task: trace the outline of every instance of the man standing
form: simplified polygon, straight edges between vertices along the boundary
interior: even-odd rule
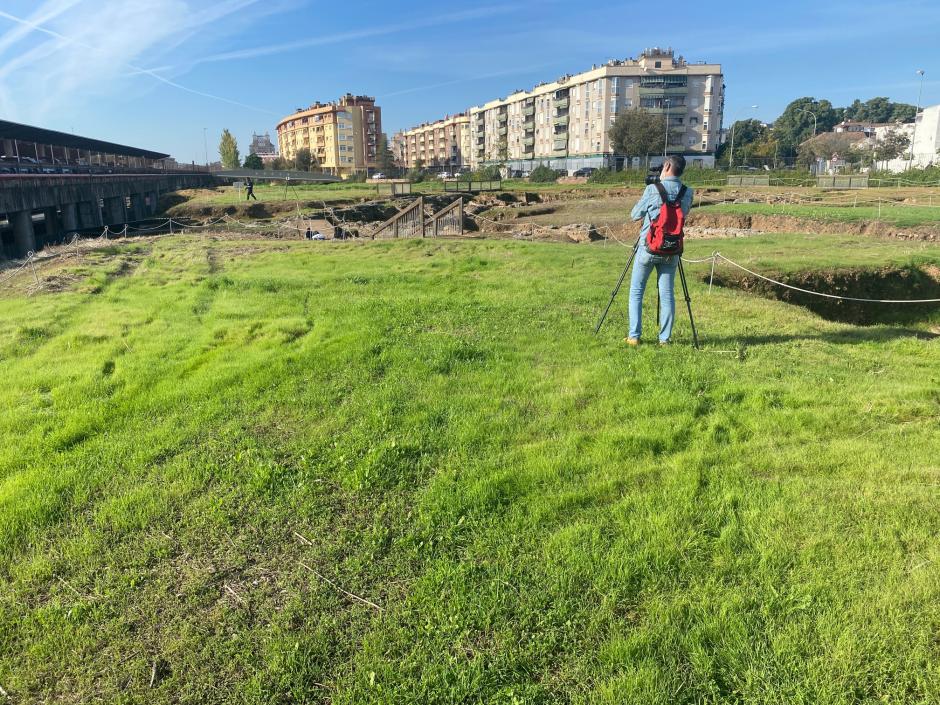
[[[253,191],[254,187],[253,180],[249,177],[246,182],[246,191],[247,189],[246,197],[246,201],[252,198],[257,199]]]
[[[670,342],[675,315],[674,283],[682,246],[682,222],[690,210],[693,199],[693,191],[681,183],[680,179],[685,167],[685,158],[676,154],[665,158],[659,182],[647,186],[641,198],[633,208],[631,216],[634,221],[642,219],[643,223],[632,273],[629,300],[629,332],[626,341],[628,345],[635,346],[639,344],[642,331],[642,302],[647,281],[653,269],[657,270],[657,280],[660,297],[660,320],[659,341],[661,346]],[[651,249],[660,245],[651,242],[651,225],[656,230],[653,234],[662,239],[660,211],[664,208],[682,212],[678,224],[678,250],[676,254],[653,253]],[[665,218],[674,224],[675,219],[667,212]]]

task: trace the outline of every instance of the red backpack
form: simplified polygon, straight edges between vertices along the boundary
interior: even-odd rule
[[[667,193],[662,184],[658,182],[655,185],[662,200],[662,204],[657,218],[650,223],[650,227],[646,237],[646,247],[651,254],[663,256],[679,255],[683,253],[684,225],[684,214],[681,207],[681,202],[687,190],[686,186],[682,185],[674,201],[669,201]]]

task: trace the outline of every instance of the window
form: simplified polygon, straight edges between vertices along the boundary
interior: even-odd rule
[[[694,117],[690,117],[690,125],[695,127],[698,123],[698,118],[693,116]]]
[[[703,130],[708,130],[708,122],[707,120],[703,122]]]

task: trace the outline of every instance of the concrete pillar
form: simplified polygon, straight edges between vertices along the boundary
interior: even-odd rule
[[[14,257],[23,258],[31,251],[36,251],[36,244],[32,218],[32,214],[30,210],[24,210],[9,214],[10,221],[13,227],[14,241]]]
[[[93,201],[83,202],[78,204],[80,222],[82,229],[99,228],[103,227],[103,221],[100,207],[98,201]]]
[[[125,204],[125,200],[122,195],[121,197],[113,197],[104,199],[104,217],[107,225],[122,225],[126,223]]]
[[[142,193],[138,194],[133,194],[131,200],[132,220],[137,221],[144,220],[147,216],[147,210],[145,200],[146,196]]]
[[[62,223],[64,231],[67,236],[80,229],[79,220],[79,211],[78,204],[75,203],[61,204]]]
[[[43,208],[44,218],[44,233],[41,244],[44,245],[61,240],[62,232],[57,206]]]

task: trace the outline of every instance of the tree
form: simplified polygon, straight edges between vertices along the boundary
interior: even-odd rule
[[[863,103],[857,99],[848,107],[843,110],[844,119],[858,122],[873,123],[907,122],[913,120],[916,115],[916,107],[908,104],[891,102],[887,97],[874,97]]]
[[[292,167],[299,171],[309,171],[312,163],[311,151],[307,148],[300,148],[295,153]]]
[[[377,157],[378,167],[381,172],[387,175],[391,174],[395,167],[395,157],[389,146],[387,136],[383,132],[379,137],[377,149]]]
[[[742,156],[754,152],[747,147],[760,143],[769,138],[767,127],[757,119],[748,119],[734,122],[728,132],[728,140],[717,149],[717,157],[719,162],[727,166],[730,159],[731,135],[734,134],[734,149],[738,156],[735,161],[739,164],[743,161]],[[770,150],[772,156],[775,145],[773,145]]]
[[[894,129],[888,129],[879,140],[877,139],[874,150],[874,158],[879,162],[885,162],[900,157],[910,144],[911,140],[909,135]]]
[[[274,159],[263,163],[266,170],[284,170],[288,169],[288,164],[286,160],[282,157],[279,156]]]
[[[224,129],[221,138],[219,146],[219,152],[220,158],[223,168],[228,169],[237,169],[240,165],[239,152],[237,142],[233,135],[229,131],[228,129]]]
[[[633,109],[621,113],[610,127],[608,133],[615,153],[624,155],[629,158],[640,157],[647,159],[651,153],[655,153],[663,144],[666,127],[665,117],[660,114],[655,114],[638,109]]]
[[[419,183],[423,181],[425,177],[424,170],[424,162],[421,158],[415,160],[415,165],[412,169],[408,171],[407,176],[408,180],[412,183]]]
[[[256,154],[252,152],[245,158],[243,166],[247,169],[257,169],[259,170],[264,168],[264,164],[260,157]]]
[[[811,97],[804,97],[791,102],[774,124],[774,137],[779,143],[782,156],[787,157],[796,156],[800,144],[813,137],[814,127],[817,134],[829,132],[840,120],[844,111],[836,110],[828,100],[817,100]]]

